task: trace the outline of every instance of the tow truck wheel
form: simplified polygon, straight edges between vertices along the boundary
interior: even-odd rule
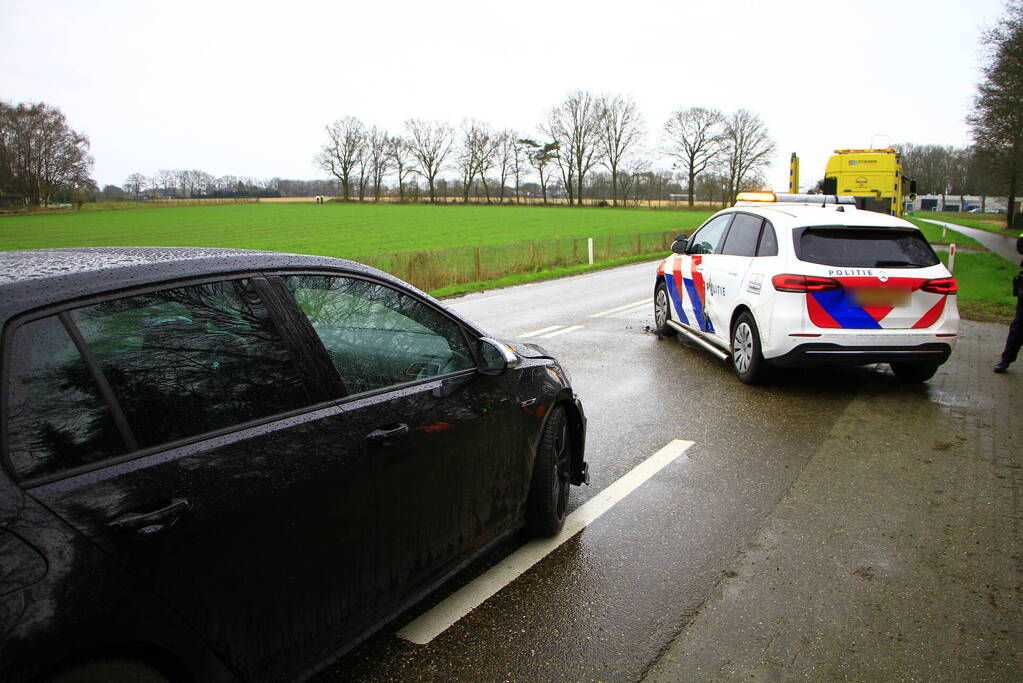
[[[667,321],[670,317],[670,305],[666,285],[662,282],[657,285],[654,298],[655,310],[655,328],[657,333],[662,336],[675,336],[679,333],[675,329],[667,325]]]
[[[901,382],[909,384],[916,383],[922,383],[932,378],[937,371],[939,364],[927,363],[901,363],[895,362],[890,364],[890,368],[897,379]]]
[[[757,384],[762,381],[764,373],[764,361],[762,355],[759,333],[751,313],[744,312],[738,316],[731,330],[731,359],[734,371],[739,379],[746,384]]]

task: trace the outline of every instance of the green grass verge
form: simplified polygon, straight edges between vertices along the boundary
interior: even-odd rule
[[[965,246],[987,251],[981,243],[974,239],[951,229],[944,231],[942,227],[925,221],[913,218],[907,219],[921,230],[928,241],[933,244],[945,244],[954,243],[958,246]],[[947,235],[942,233],[947,231]]]
[[[1018,271],[1018,267],[992,252],[983,253],[957,253],[954,274],[959,287],[958,304],[961,316],[967,319],[1008,324],[1013,318],[1017,301],[1012,295],[1012,280]],[[940,253],[940,257],[947,266],[948,253]]]
[[[1019,236],[1020,231],[1006,228],[1005,223],[1006,218],[1004,214],[968,214],[969,218],[964,217],[963,213],[953,212],[918,212],[913,215],[918,218],[929,218],[963,226],[1014,237]]]
[[[198,246],[258,249],[358,259],[386,253],[431,250],[467,246],[499,245],[511,242],[573,236],[596,237],[669,231],[689,232],[713,213],[709,211],[650,211],[629,209],[570,207],[355,204],[263,204],[171,207],[155,211],[109,211],[1,217],[0,222],[0,250],[86,246]]]

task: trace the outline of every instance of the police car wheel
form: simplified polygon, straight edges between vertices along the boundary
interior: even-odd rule
[[[922,383],[932,378],[937,371],[939,364],[925,363],[890,363],[890,367],[893,373],[898,380],[903,383]]]
[[[667,289],[663,282],[658,284],[655,293],[654,302],[655,324],[656,332],[662,336],[676,336],[678,331],[666,324],[670,317],[670,307]]]
[[[748,384],[757,384],[762,380],[764,372],[764,366],[758,330],[752,316],[748,312],[744,312],[736,320],[733,326],[731,336],[731,359],[734,371],[740,380]]]

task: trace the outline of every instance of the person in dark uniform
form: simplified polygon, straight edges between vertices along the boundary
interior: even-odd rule
[[[1016,309],[1014,318],[1010,325],[1005,347],[999,361],[994,367],[994,373],[1005,373],[1010,364],[1016,360],[1023,342],[1023,261],[1021,261],[1021,271],[1013,278],[1013,292],[1017,299]],[[1023,234],[1017,239],[1016,248],[1019,253],[1023,255]]]

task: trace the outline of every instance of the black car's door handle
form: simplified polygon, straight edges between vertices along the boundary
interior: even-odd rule
[[[370,442],[383,443],[393,440],[408,433],[409,429],[408,425],[404,423],[393,423],[382,426],[366,435],[366,440]]]
[[[190,507],[189,500],[179,498],[170,500],[167,505],[155,510],[128,513],[110,522],[109,526],[118,531],[132,531],[142,534],[154,533],[174,524]]]

